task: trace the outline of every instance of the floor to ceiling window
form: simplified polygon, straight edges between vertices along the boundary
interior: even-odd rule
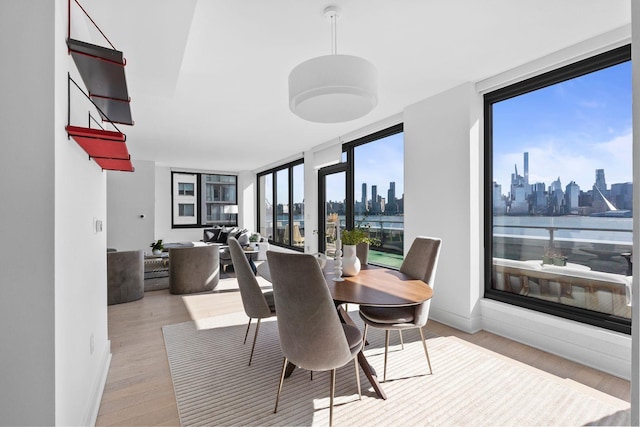
[[[304,166],[302,159],[258,174],[258,190],[257,198],[259,231],[262,237],[267,239],[270,243],[302,251],[304,246]]]
[[[320,185],[321,192],[319,216],[325,220],[320,222],[319,245],[320,251],[333,250],[333,230],[338,223],[342,229],[351,229],[358,226],[366,228],[370,237],[377,242],[369,248],[369,262],[376,264],[399,267],[403,260],[404,242],[404,142],[403,125],[399,124],[344,144],[343,149],[343,163],[328,167],[323,181]]]
[[[632,131],[630,46],[625,46],[544,74],[485,95],[485,190],[487,195],[485,240],[486,254],[486,297],[619,331],[630,333],[630,306],[632,234]]]

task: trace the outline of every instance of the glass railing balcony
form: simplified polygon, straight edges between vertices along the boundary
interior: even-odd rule
[[[633,267],[631,259],[632,247],[632,232],[627,221],[626,225],[614,224],[610,227],[601,228],[560,225],[517,225],[505,224],[495,225],[493,229],[493,261],[492,288],[499,290],[626,318],[631,318],[630,296]]]
[[[404,242],[404,221],[395,219],[370,217],[363,222],[369,226],[369,236],[378,240],[381,244],[372,246],[369,248],[369,262],[395,268],[399,268],[403,260]],[[327,222],[325,227],[326,233],[326,254],[332,257],[335,253],[335,242],[336,234],[335,230],[336,226],[335,222]],[[342,230],[345,226],[344,219],[340,218],[340,226]],[[357,222],[361,218],[356,218]]]

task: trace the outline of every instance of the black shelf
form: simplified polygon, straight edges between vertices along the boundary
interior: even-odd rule
[[[102,120],[114,123],[130,125],[134,124],[131,114],[130,103],[124,69],[126,62],[121,51],[115,50],[69,38],[67,42],[68,48],[92,100],[99,110]]]

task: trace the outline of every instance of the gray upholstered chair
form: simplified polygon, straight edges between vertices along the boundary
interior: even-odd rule
[[[234,269],[238,283],[245,313],[249,317],[249,321],[245,335],[244,342],[246,341],[253,317],[257,319],[257,323],[252,346],[248,365],[251,365],[252,358],[254,351],[260,324],[261,318],[268,318],[276,315],[273,292],[270,291],[263,293],[244,252],[238,241],[233,237],[228,237],[228,243]]]
[[[144,297],[144,255],[142,250],[135,251],[107,252],[107,291],[108,305],[124,303],[140,299]]]
[[[330,425],[332,421],[335,383],[335,370],[354,359],[358,392],[361,397],[358,361],[356,357],[363,347],[363,336],[357,328],[341,323],[334,303],[318,263],[312,255],[304,254],[296,254],[268,251],[267,256],[273,286],[278,322],[279,339],[284,358],[274,413],[277,409],[286,369],[288,363],[312,371],[320,371],[331,370],[330,389]]]
[[[208,245],[189,247],[173,247],[169,249],[169,286],[171,294],[183,294],[210,291],[217,286],[219,279],[219,245]]]
[[[360,306],[359,314],[365,324],[364,334],[365,340],[369,326],[385,330],[385,348],[383,381],[386,381],[387,359],[390,330],[402,330],[415,328],[419,329],[430,373],[432,372],[428,351],[422,328],[427,323],[430,305],[430,300],[417,305],[398,307],[388,307]],[[428,237],[417,237],[412,244],[399,270],[413,278],[422,280],[433,288],[441,246],[441,239]]]

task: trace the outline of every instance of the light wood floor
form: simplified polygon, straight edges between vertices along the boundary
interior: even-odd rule
[[[242,305],[238,291],[224,291],[183,297],[170,294],[168,290],[146,291],[143,300],[108,307],[109,338],[111,342],[112,360],[96,424],[100,426],[114,425],[125,426],[179,425],[178,413],[169,370],[161,327],[165,325],[179,323],[195,319],[241,311]],[[427,329],[441,336],[455,336],[563,378],[568,378],[626,401],[630,401],[630,386],[629,382],[484,331],[470,335],[430,320]]]

